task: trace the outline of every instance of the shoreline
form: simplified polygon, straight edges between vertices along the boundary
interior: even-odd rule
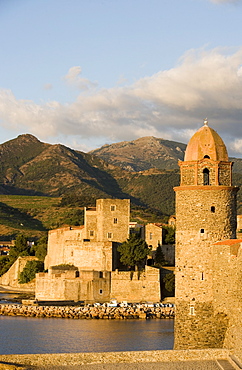
[[[107,307],[99,306],[101,307],[85,306],[45,306],[13,304],[0,304],[0,316],[16,316],[48,318],[58,318],[81,319],[116,319],[120,320],[125,319],[174,319],[175,313],[174,307],[145,307],[141,305],[134,307]]]

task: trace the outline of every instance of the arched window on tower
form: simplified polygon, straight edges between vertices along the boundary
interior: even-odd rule
[[[210,159],[210,156],[206,155],[205,154],[204,158]]]
[[[209,171],[206,167],[203,171],[203,185],[210,185],[209,178]]]

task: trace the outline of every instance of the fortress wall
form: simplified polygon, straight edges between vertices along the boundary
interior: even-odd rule
[[[242,278],[242,250],[241,241],[239,241],[235,244],[220,245],[222,243],[216,243],[214,247],[215,251],[214,258],[214,269],[216,272],[214,282],[214,304],[216,312],[225,312],[228,318],[228,326],[225,337],[224,343],[224,347],[229,349],[235,353],[240,359],[242,362],[242,284],[241,286]]]
[[[159,302],[161,298],[160,283],[160,270],[152,267],[146,266],[145,271],[139,273],[138,271],[134,272],[128,272],[118,271],[112,272],[111,277],[111,296],[119,301],[138,302],[142,301],[145,302],[149,301],[152,302]]]
[[[76,301],[87,301],[91,302],[100,301],[108,301],[110,298],[110,272],[102,272],[102,276],[98,271],[79,271],[79,277],[73,278],[69,278],[69,271],[56,274],[54,273],[40,273],[36,275],[36,299],[47,301],[66,301],[71,300]]]
[[[112,271],[112,242],[108,242],[104,243],[92,241],[88,242],[76,241],[67,240],[65,246],[63,253],[63,258],[61,263],[72,264],[84,270],[99,270],[97,271],[106,270]]]
[[[18,258],[5,274],[0,277],[0,284],[2,285],[20,288],[24,288],[32,290],[34,290],[34,284],[20,284],[18,281],[19,275],[23,270],[25,266],[28,261],[37,260],[37,258],[32,256],[27,256],[25,257],[18,257]]]
[[[52,266],[58,265],[64,263],[64,253],[66,244],[66,240],[70,241],[77,241],[82,239],[83,225],[79,227],[65,227],[49,231],[48,236],[48,240],[47,255],[45,259],[45,270]]]

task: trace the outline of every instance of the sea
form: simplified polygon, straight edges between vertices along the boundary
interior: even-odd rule
[[[126,320],[96,320],[52,318],[41,318],[14,316],[0,316],[0,354],[22,354],[65,353],[92,352],[129,351],[164,350],[172,350],[174,341],[174,319]],[[0,294],[0,303],[6,303],[4,295]]]

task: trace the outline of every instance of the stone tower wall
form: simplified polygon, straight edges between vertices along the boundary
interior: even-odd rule
[[[234,240],[231,241],[215,243],[214,248],[214,257],[213,262],[215,274],[214,279],[214,308],[217,315],[221,312],[227,315],[228,323],[228,327],[225,336],[224,347],[230,349],[242,362],[242,283],[241,285],[242,278],[242,240]]]
[[[231,186],[232,182],[231,173],[232,162],[222,162],[209,160],[202,159],[204,160],[199,161],[179,162],[181,169],[181,185],[185,186],[186,185],[192,185],[201,186],[205,185],[204,182],[204,176],[203,171],[208,168],[209,172],[209,185],[215,186],[219,185],[224,186]]]
[[[97,219],[97,235],[98,241],[103,241],[112,240],[116,242],[124,242],[128,238],[129,234],[130,205],[130,199],[100,199],[96,201]]]
[[[48,236],[48,240],[47,255],[45,259],[45,269],[47,269],[51,266],[59,265],[60,264],[67,263],[65,259],[65,255],[66,245],[76,242],[83,239],[83,230],[84,232],[83,226],[79,227],[65,227],[49,231]]]
[[[213,250],[212,243],[216,241],[234,238],[236,234],[236,197],[237,189],[233,187],[215,186],[182,186],[176,188],[176,224],[177,228],[176,237],[176,304],[175,339],[175,348],[197,348],[222,347],[228,323],[228,319],[224,313],[218,312],[214,309],[213,301],[214,297],[213,282],[214,277]]]

